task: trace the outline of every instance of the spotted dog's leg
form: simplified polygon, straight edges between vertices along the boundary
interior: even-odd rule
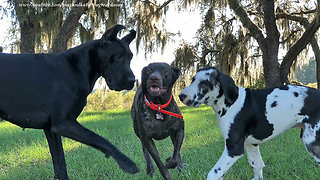
[[[211,170],[208,175],[207,180],[218,180],[223,179],[224,174],[225,174],[230,167],[241,157],[243,156],[243,154],[241,155],[232,157],[230,156],[229,155],[227,147],[224,150],[224,151],[220,158],[213,168]]]
[[[248,157],[248,161],[251,166],[253,167],[254,173],[254,180],[262,180],[263,178],[263,169],[265,166],[265,165],[260,154],[259,147],[258,145],[248,144],[246,144],[245,147]]]
[[[313,127],[309,124],[306,123],[302,138],[304,144],[306,148],[309,153],[316,161],[320,166],[320,120],[317,124]]]

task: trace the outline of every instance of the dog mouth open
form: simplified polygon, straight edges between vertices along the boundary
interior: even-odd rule
[[[157,84],[156,83],[152,83],[148,89],[149,93],[153,96],[159,96],[166,92],[167,92],[167,87],[161,86],[161,87]]]

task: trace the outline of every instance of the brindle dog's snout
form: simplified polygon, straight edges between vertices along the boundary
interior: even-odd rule
[[[159,73],[155,73],[157,72],[153,73],[149,76],[149,80],[154,81],[159,81],[161,77],[160,77]]]

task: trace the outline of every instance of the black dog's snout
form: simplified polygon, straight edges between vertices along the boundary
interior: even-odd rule
[[[131,76],[127,78],[127,80],[129,84],[134,83],[135,83],[135,77],[133,76]]]
[[[188,95],[183,94],[179,94],[179,98],[182,103],[184,100],[187,96]]]
[[[155,74],[152,74],[149,76],[149,80],[156,81],[160,80],[160,77]]]

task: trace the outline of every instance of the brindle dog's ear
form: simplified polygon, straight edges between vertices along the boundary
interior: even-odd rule
[[[101,39],[102,40],[102,44],[107,44],[111,41],[115,41],[117,39],[117,35],[120,30],[125,29],[125,26],[121,25],[116,25],[106,31],[103,35]]]
[[[229,76],[222,73],[220,73],[217,77],[217,81],[219,81],[221,85],[221,87],[223,91],[226,101],[226,103],[232,104],[237,99],[238,95],[238,88],[235,84],[232,78]]]
[[[141,82],[142,90],[144,94],[147,92],[147,87],[146,83],[148,78],[148,74],[147,73],[148,67],[147,66],[143,68],[141,72]]]
[[[173,81],[173,85],[175,82],[179,77],[181,73],[179,69],[175,67],[172,67],[172,74],[173,78],[172,76]]]

